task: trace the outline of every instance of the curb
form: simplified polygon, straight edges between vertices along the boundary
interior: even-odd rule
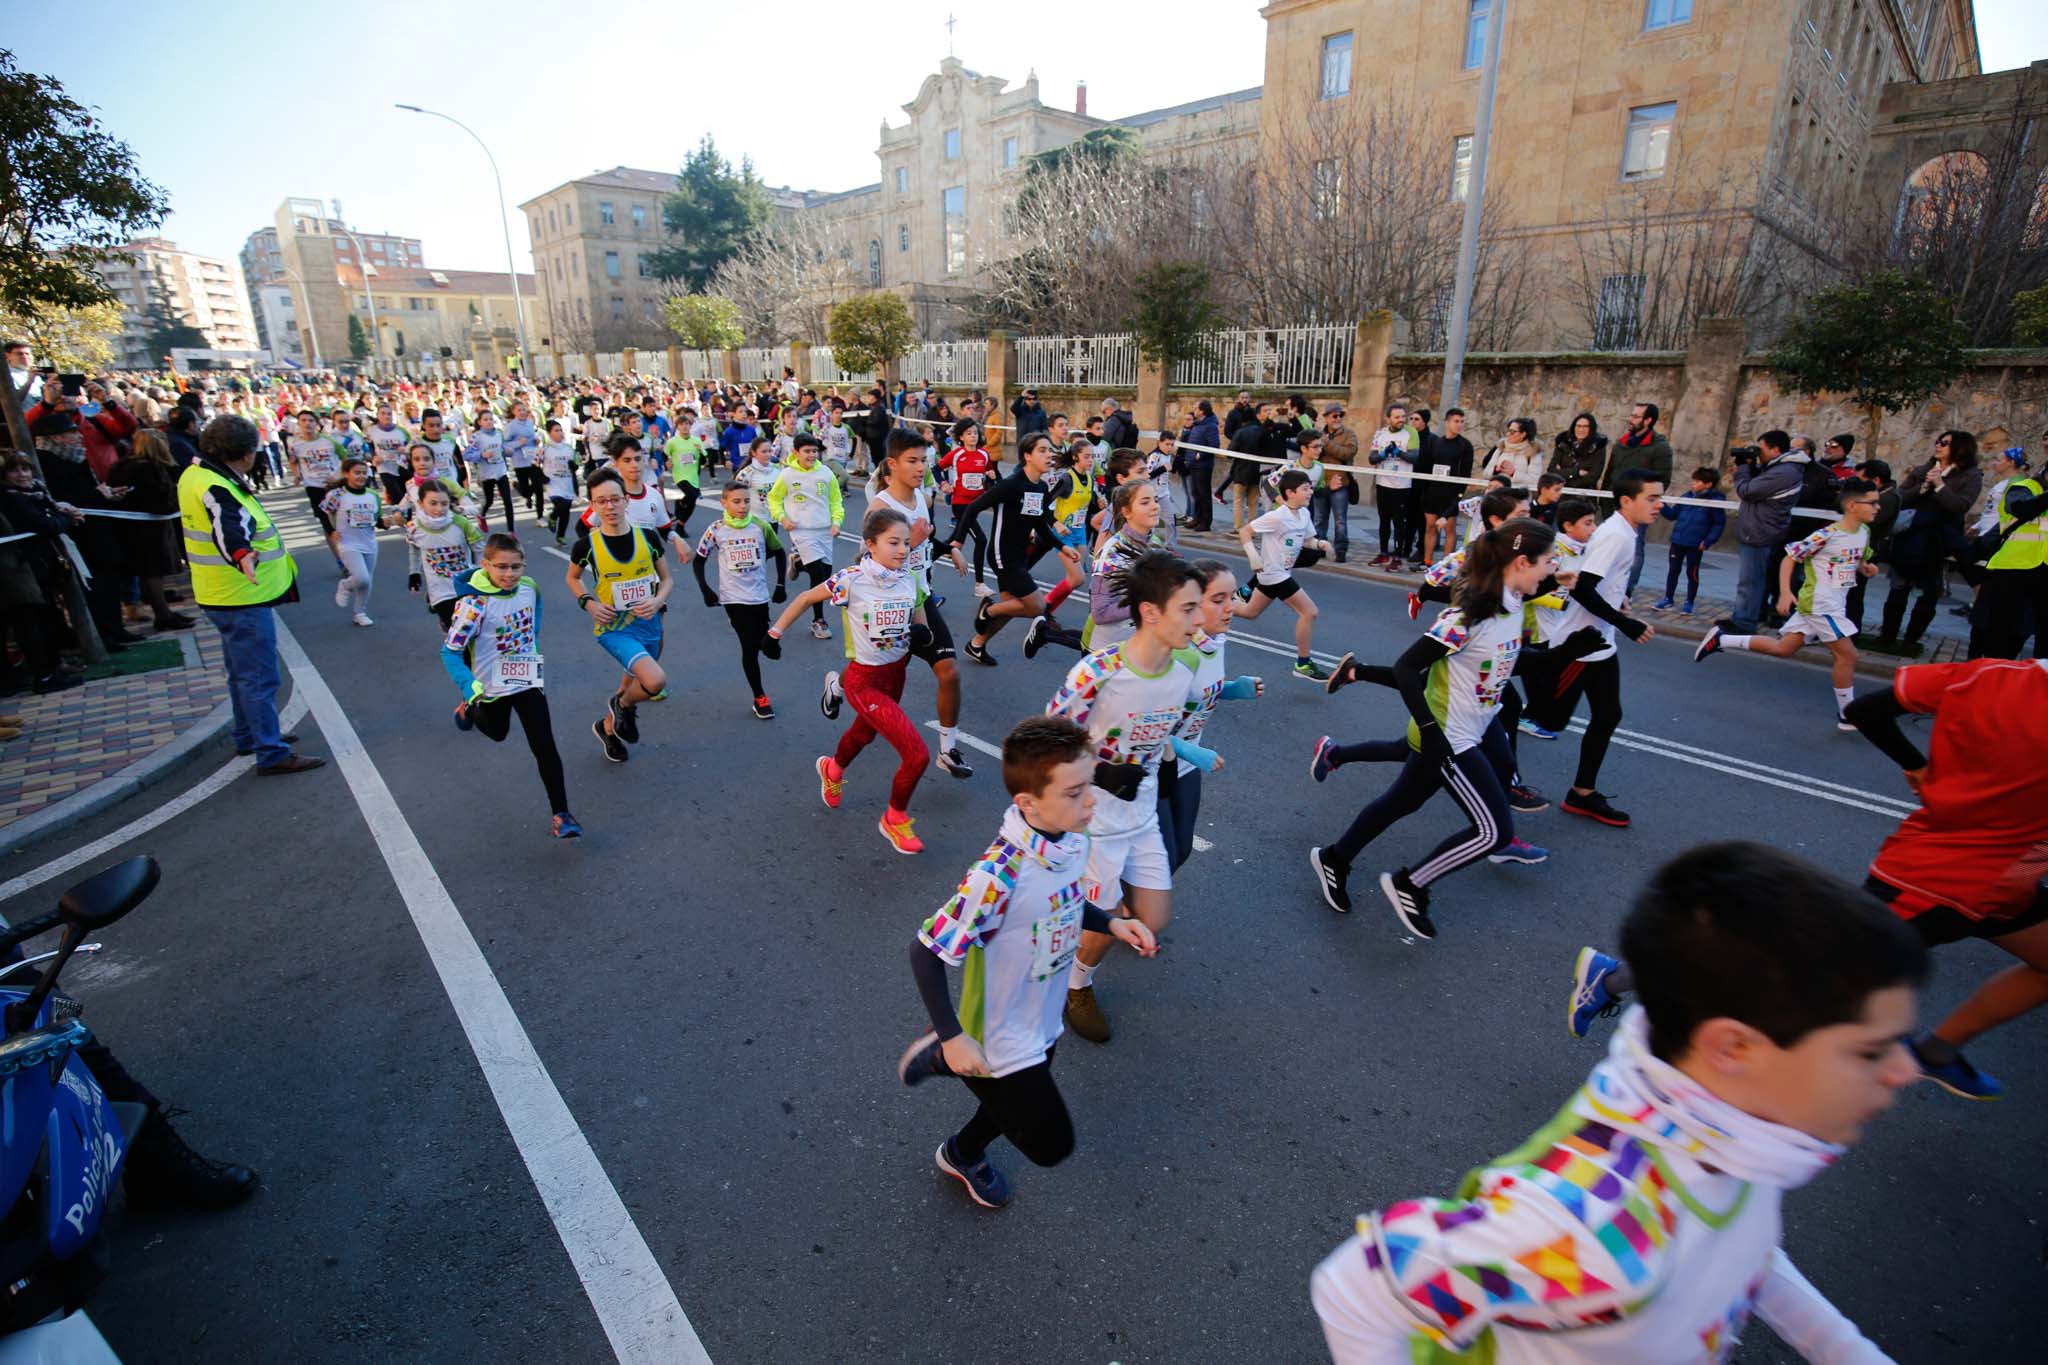
[[[232,723],[232,701],[223,701],[201,719],[166,744],[89,787],[29,815],[0,830],[0,838],[12,853],[59,833],[164,780],[196,752],[225,732]]]
[[[1414,575],[1399,575],[1326,560],[1299,572],[1339,577],[1412,591],[1419,581]],[[1858,675],[1890,680],[1899,667],[1934,660],[1933,652],[1919,659],[1860,651],[1855,671]],[[1695,642],[1704,638],[1713,626],[1657,620],[1653,623],[1660,638]],[[1236,540],[1182,531],[1181,540],[1197,548],[1229,554],[1241,554]]]

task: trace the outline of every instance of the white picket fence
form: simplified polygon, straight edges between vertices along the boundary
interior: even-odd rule
[[[790,364],[788,346],[742,348],[737,351],[740,381],[757,384],[781,380],[783,368]]]
[[[551,381],[557,378],[552,354],[542,353],[532,357],[524,368],[528,377],[536,381]]]
[[[1309,388],[1348,388],[1356,330],[1353,324],[1314,324],[1287,327],[1239,329],[1207,334],[1211,355],[1205,359],[1176,364],[1168,382],[1175,387],[1304,389]]]
[[[622,352],[597,353],[597,373],[604,376],[612,376],[624,373],[626,369]]]
[[[981,386],[987,383],[987,340],[925,342],[904,357],[902,375],[910,384],[927,383],[946,386]]]
[[[585,377],[588,372],[585,356],[581,353],[572,352],[563,354],[563,378]]]
[[[1128,333],[1078,337],[1026,337],[1015,341],[1018,366],[1017,383],[1026,386],[1136,387],[1139,355],[1135,338]]]
[[[814,345],[809,350],[811,369],[811,382],[813,386],[826,385],[857,385],[874,383],[876,378],[872,369],[861,371],[848,371],[837,364],[831,347]]]
[[[718,352],[700,349],[683,349],[681,353],[682,379],[695,381],[722,378],[722,361]]]

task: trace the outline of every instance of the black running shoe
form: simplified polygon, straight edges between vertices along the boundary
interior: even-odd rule
[[[941,751],[936,756],[935,761],[939,767],[953,778],[963,780],[971,778],[974,771],[957,747]]]
[[[613,732],[621,739],[630,744],[638,742],[639,736],[635,708],[622,703],[620,694],[615,693],[608,703],[608,710],[613,722]]]
[[[1309,853],[1309,860],[1316,876],[1319,890],[1327,905],[1337,913],[1349,913],[1353,905],[1347,889],[1348,867],[1328,858],[1320,847],[1313,847]]]
[[[1023,642],[1023,654],[1028,659],[1034,658],[1042,647],[1046,631],[1050,623],[1047,617],[1041,616],[1033,619],[1025,634]]]
[[[836,720],[841,710],[843,699],[839,671],[831,670],[825,675],[823,688],[820,699],[821,712],[827,720]]]
[[[935,1032],[927,1032],[912,1042],[900,1056],[897,1066],[898,1077],[906,1087],[913,1087],[927,1079],[951,1074],[943,1060],[942,1048]]]
[[[988,652],[985,646],[976,644],[971,641],[962,647],[961,652],[971,660],[983,666],[992,667],[998,667],[998,663]]]
[[[1584,794],[1569,791],[1560,803],[1560,809],[1566,813],[1582,816],[1616,828],[1628,828],[1631,823],[1629,815],[1615,808],[1604,795],[1596,791]]]
[[[978,600],[974,617],[974,634],[986,637],[989,633],[989,620],[988,611],[993,599],[985,597]]]
[[[1380,888],[1405,928],[1416,937],[1426,940],[1433,940],[1437,934],[1428,912],[1429,896],[1426,888],[1414,886],[1407,869],[1402,869],[1392,873],[1381,873],[1379,880]]]
[[[1548,808],[1550,802],[1538,791],[1528,786],[1516,784],[1508,788],[1508,800],[1511,810],[1522,815],[1540,812]]]
[[[606,732],[602,719],[593,722],[592,731],[598,738],[607,760],[618,765],[627,762],[630,756],[630,751],[624,741],[614,734]]]
[[[1331,670],[1325,681],[1326,694],[1333,694],[1341,688],[1357,680],[1357,666],[1353,653],[1347,651]]]

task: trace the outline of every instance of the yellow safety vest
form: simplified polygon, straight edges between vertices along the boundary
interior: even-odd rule
[[[296,578],[296,565],[283,544],[279,531],[257,500],[238,482],[219,473],[201,461],[188,466],[180,476],[177,489],[186,556],[190,567],[195,601],[202,607],[240,607],[264,605],[286,597]],[[212,514],[207,501],[208,489],[220,487],[247,511],[250,522],[250,544],[256,563],[255,582],[249,581],[240,568],[223,555],[215,537]]]
[[[631,617],[615,600],[614,588],[619,582],[640,579],[658,580],[657,562],[649,548],[649,538],[644,532],[634,527],[636,547],[632,556],[622,561],[612,555],[600,526],[592,525],[590,538],[592,565],[598,575],[593,597],[620,610],[611,624],[594,623],[594,635],[623,627]]]
[[[2016,492],[2024,492],[2029,496],[2038,496],[2043,488],[2033,478],[2014,478],[2001,498],[1998,516],[2000,529],[2011,528],[2000,548],[1986,564],[1989,569],[2027,569],[2039,567],[2048,561],[2048,524],[2048,514],[2044,514],[2016,527],[2012,526],[2002,504]]]

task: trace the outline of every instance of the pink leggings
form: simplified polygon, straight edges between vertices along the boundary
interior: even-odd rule
[[[914,723],[907,718],[898,704],[903,690],[909,656],[887,665],[871,666],[849,661],[841,675],[841,689],[857,716],[839,741],[833,760],[843,771],[879,733],[898,752],[900,762],[891,784],[890,808],[904,812],[929,762],[929,752]]]

